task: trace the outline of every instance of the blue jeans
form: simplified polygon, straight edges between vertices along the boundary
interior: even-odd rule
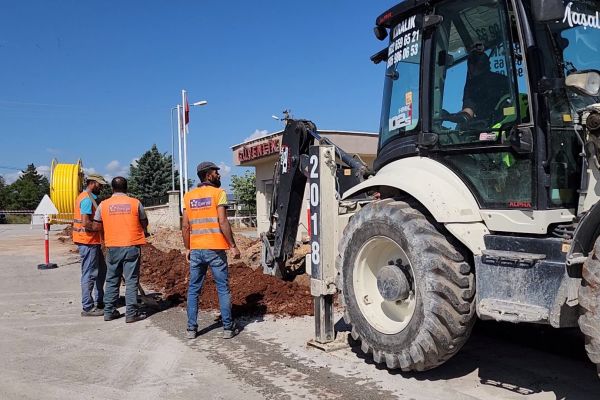
[[[95,288],[96,303],[103,303],[104,299],[104,286],[106,274],[106,265],[103,253],[99,244],[95,245],[78,244],[78,248],[81,259],[81,281],[82,303],[82,307],[84,311],[90,311],[94,306],[94,298],[92,294]]]
[[[187,297],[187,315],[188,319],[187,326],[187,330],[197,330],[198,306],[198,301],[207,271],[208,267],[210,266],[217,290],[223,326],[224,330],[231,330],[233,326],[231,311],[231,297],[228,279],[228,268],[226,252],[223,250],[192,250],[190,257],[190,270],[189,285]]]
[[[137,294],[139,279],[139,273],[141,258],[141,251],[140,246],[130,246],[126,247],[109,247],[107,251],[107,270],[105,294],[105,302],[104,315],[109,316],[114,311],[119,296],[119,292],[121,281],[121,276],[124,277],[126,288],[125,294],[126,308],[126,316],[134,316],[137,312]]]

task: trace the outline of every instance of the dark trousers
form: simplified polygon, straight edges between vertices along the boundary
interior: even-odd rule
[[[137,288],[139,281],[139,273],[141,257],[141,251],[140,246],[130,246],[126,247],[108,247],[106,260],[107,266],[107,272],[104,298],[105,302],[104,315],[107,316],[111,314],[116,307],[116,304],[119,297],[119,290],[121,282],[121,276],[124,277],[126,288],[125,294],[126,308],[126,316],[132,316],[136,314],[137,310]]]

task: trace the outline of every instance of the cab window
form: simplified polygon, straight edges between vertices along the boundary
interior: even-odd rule
[[[390,30],[390,39],[384,85],[384,90],[380,128],[379,148],[380,148],[394,138],[417,133],[419,125],[420,111],[419,105],[420,101],[419,91],[421,63],[422,31],[422,14],[408,15]]]
[[[529,117],[526,87],[523,94],[519,94],[514,81],[515,71],[523,72],[522,57],[512,57],[520,47],[518,43],[513,43],[506,28],[508,25],[506,12],[497,1],[472,1],[448,1],[439,5],[435,13],[444,16],[444,21],[436,31],[435,40],[435,64],[434,68],[432,109],[433,131],[439,135],[439,141],[442,146],[469,144],[483,144],[500,142],[509,129],[521,119]]]
[[[432,131],[438,134],[438,143],[441,150],[465,148],[458,152],[441,152],[439,159],[463,178],[474,194],[483,208],[533,208],[533,163],[529,155],[517,155],[508,150],[486,150],[489,145],[506,143],[512,127],[529,121],[530,117],[524,66],[514,19],[509,18],[510,14],[503,2],[492,0],[451,0],[438,4],[434,13],[443,16],[443,21],[434,34],[434,59],[431,100]]]

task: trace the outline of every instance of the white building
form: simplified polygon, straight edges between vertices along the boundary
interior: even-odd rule
[[[232,146],[234,166],[255,167],[256,178],[257,224],[257,229],[259,233],[268,231],[269,225],[269,212],[273,189],[273,179],[274,167],[279,157],[279,153],[283,131],[279,131],[263,137]],[[374,133],[342,131],[318,130],[320,135],[330,140],[349,154],[358,154],[365,163],[372,168],[377,149],[378,135]],[[298,239],[307,234],[307,227],[306,218],[301,217],[298,233]],[[303,210],[308,207],[306,189]]]

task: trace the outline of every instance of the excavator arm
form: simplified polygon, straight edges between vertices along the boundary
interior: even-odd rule
[[[320,144],[329,144],[335,146],[336,155],[339,160],[338,168],[337,193],[341,193],[350,187],[363,181],[370,171],[364,162],[358,158],[347,153],[326,138],[320,136],[314,123],[307,120],[301,120],[287,119],[280,149],[280,156],[275,166],[273,181],[273,190],[269,220],[269,231],[261,233],[262,249],[261,262],[264,273],[284,278],[289,277],[290,273],[286,268],[286,262],[293,254],[300,220],[302,213],[302,206],[309,169],[309,148],[316,142]]]

